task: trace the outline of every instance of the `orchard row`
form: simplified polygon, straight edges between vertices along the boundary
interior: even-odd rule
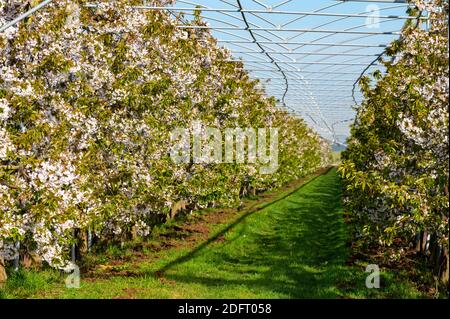
[[[0,35],[0,256],[9,261],[19,254],[16,243],[20,242],[20,254],[34,254],[53,267],[65,267],[70,257],[70,247],[78,240],[74,234],[89,231],[100,240],[126,240],[133,236],[147,237],[154,227],[182,209],[186,211],[208,207],[236,205],[245,194],[279,187],[328,164],[330,157],[329,145],[299,119],[276,107],[276,101],[265,94],[243,69],[242,63],[229,62],[230,52],[220,47],[207,30],[180,30],[175,27],[180,22],[163,12],[133,10],[128,6],[142,2],[120,0],[110,4],[103,2],[95,9],[85,7],[86,1],[55,0],[44,9]],[[176,163],[170,158],[171,132],[180,126],[191,132],[203,131],[198,123],[224,131],[228,128],[276,128],[278,132],[278,169],[270,174],[261,174],[261,163]],[[3,17],[17,16],[26,9],[23,1],[2,1],[0,5],[0,24],[4,24]],[[197,17],[193,23],[205,24]]]

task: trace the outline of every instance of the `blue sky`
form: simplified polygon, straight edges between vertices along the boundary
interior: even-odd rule
[[[348,134],[348,127],[351,122],[340,123],[340,121],[351,119],[354,115],[352,93],[353,83],[365,67],[376,58],[376,54],[383,52],[384,48],[379,46],[387,44],[399,36],[388,34],[356,34],[321,32],[299,32],[303,30],[350,31],[380,33],[393,31],[398,33],[404,23],[405,19],[381,18],[378,25],[366,24],[376,20],[365,17],[319,16],[307,16],[267,12],[272,6],[272,10],[292,12],[311,12],[345,14],[366,14],[378,9],[381,16],[406,16],[407,5],[399,3],[347,2],[332,0],[240,0],[243,8],[249,10],[263,10],[257,13],[245,12],[247,20],[252,28],[290,29],[290,32],[277,30],[269,31],[253,30],[253,34],[272,59],[276,60],[283,73],[272,63],[256,44],[244,42],[253,40],[248,30],[239,30],[245,27],[240,11],[224,13],[204,11],[202,14],[212,27],[225,27],[233,30],[216,30],[212,33],[217,39],[225,41],[219,43],[233,50],[236,59],[244,59],[247,70],[274,70],[272,71],[250,71],[253,77],[261,78],[268,94],[281,99],[286,90],[284,76],[288,77],[289,87],[285,100],[288,109],[301,116],[322,135],[331,140],[335,138],[343,142]],[[217,9],[238,9],[237,0],[196,0],[190,1],[178,0],[174,6],[184,8],[192,8],[196,5]],[[356,95],[358,103],[362,99],[358,89]],[[345,46],[328,46],[324,44],[348,44]],[[373,71],[381,66],[373,66],[368,70]],[[238,40],[242,43],[232,43]]]

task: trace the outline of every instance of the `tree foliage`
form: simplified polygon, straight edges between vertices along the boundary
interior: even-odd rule
[[[301,120],[276,107],[274,99],[266,96],[242,68],[242,63],[228,62],[231,53],[218,45],[207,30],[181,30],[175,26],[181,22],[164,12],[135,10],[129,7],[141,1],[96,1],[98,8],[86,8],[87,1],[55,0],[49,5],[0,36],[0,253],[8,260],[18,254],[13,244],[17,241],[55,267],[63,267],[68,259],[70,245],[74,242],[73,229],[92,229],[99,238],[121,238],[133,230],[141,236],[148,235],[153,225],[168,215],[174,203],[184,200],[193,208],[236,204],[245,189],[263,190],[277,187],[326,165],[329,160],[329,146]],[[271,175],[259,175],[259,164],[175,164],[170,157],[170,132],[177,127],[187,127],[193,130],[198,122],[221,129],[236,127],[279,127],[279,170]],[[24,11],[29,2],[1,0],[0,5],[0,24]]]
[[[415,235],[425,230],[433,234],[442,246],[448,247],[448,231],[449,197],[448,193],[449,165],[449,154],[448,127],[449,123],[448,102],[449,87],[448,52],[448,0],[414,1],[416,9],[410,9],[410,15],[417,17],[426,12],[430,14],[429,26],[424,25],[415,18],[405,24],[400,39],[391,44],[387,51],[389,58],[384,61],[387,71],[373,86],[369,77],[363,78],[360,83],[365,99],[358,111],[348,142],[349,146],[342,156],[343,162],[339,170],[344,181],[346,193],[345,201],[356,223],[356,233],[364,243],[386,246],[399,241],[404,248],[411,244]],[[402,257],[403,247],[394,251],[393,257]]]

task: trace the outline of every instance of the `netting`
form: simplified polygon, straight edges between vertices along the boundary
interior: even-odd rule
[[[179,28],[207,28],[189,25],[189,21],[194,17],[196,9],[201,11],[200,16],[205,20],[220,44],[230,49],[237,61],[243,60],[246,70],[250,72],[251,76],[260,80],[267,93],[277,98],[279,105],[300,116],[326,139],[338,144],[343,144],[349,133],[349,126],[355,114],[355,107],[361,102],[362,96],[356,83],[360,77],[378,69],[383,71],[383,67],[377,62],[390,42],[398,37],[405,20],[411,18],[405,13],[409,5],[403,1],[396,0],[362,1],[336,1],[324,0],[304,1],[284,0],[205,0],[189,1],[179,0],[171,7],[158,7],[144,4],[143,9],[160,10],[168,10],[177,15],[182,14],[187,23]]]
[[[377,70],[383,71],[383,66],[377,62],[390,42],[399,37],[401,28],[406,20],[412,18],[405,13],[409,5],[405,0],[313,0],[305,1],[283,0],[197,0],[193,1],[177,0],[172,5],[163,7],[154,5],[151,1],[144,1],[142,6],[135,7],[142,10],[168,10],[174,15],[184,18],[178,28],[209,28],[220,44],[232,50],[234,61],[244,61],[245,68],[254,79],[259,79],[267,94],[276,97],[280,106],[286,108],[289,112],[300,115],[313,128],[328,140],[338,144],[344,144],[357,106],[363,98],[356,83],[361,76]],[[197,12],[207,22],[207,26],[194,25],[190,23]],[[29,15],[52,1],[46,0],[23,16]],[[12,25],[24,17],[11,21]]]

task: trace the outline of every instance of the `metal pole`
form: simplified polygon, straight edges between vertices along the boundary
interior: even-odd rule
[[[40,9],[52,2],[52,0],[46,0],[31,9],[13,20],[5,24],[4,26],[0,27],[0,33],[4,32],[4,31],[18,23],[24,19],[28,17]]]
[[[17,251],[17,257],[15,257],[13,263],[14,271],[18,271],[20,266],[20,241],[16,241],[14,246]]]
[[[89,227],[88,232],[88,252],[92,251],[91,250],[93,238],[92,234],[91,227]]]
[[[374,15],[366,14],[356,14],[334,13],[314,12],[298,11],[276,10],[265,10],[247,9],[243,9],[242,12],[247,13],[253,13],[276,14],[291,15],[314,16],[344,17],[353,18],[364,18],[371,17]],[[195,11],[209,12],[224,13],[236,13],[241,11],[237,9],[213,8],[203,8],[175,7],[142,6],[133,6],[134,9],[150,10],[159,11],[178,11],[182,12]],[[409,16],[387,15],[380,15],[379,18],[390,19],[400,19],[405,20],[414,19],[414,17]],[[426,20],[428,17],[421,17],[420,20]]]
[[[257,28],[249,27],[250,28],[242,27],[237,28],[233,27],[212,27],[208,26],[188,25],[178,25],[177,28],[183,29],[206,30],[225,30],[248,31],[248,30],[255,31],[270,31],[293,32],[297,32],[295,33],[301,32],[324,33],[347,34],[375,35],[400,35],[401,33],[397,31],[387,31],[383,32],[367,31],[339,30],[321,29],[300,29],[292,28],[288,29],[278,28],[265,28],[255,27]]]
[[[71,252],[71,260],[74,265],[76,262],[76,247],[75,242],[73,245],[72,243]],[[74,239],[76,234],[75,228],[72,232],[72,235]]]

